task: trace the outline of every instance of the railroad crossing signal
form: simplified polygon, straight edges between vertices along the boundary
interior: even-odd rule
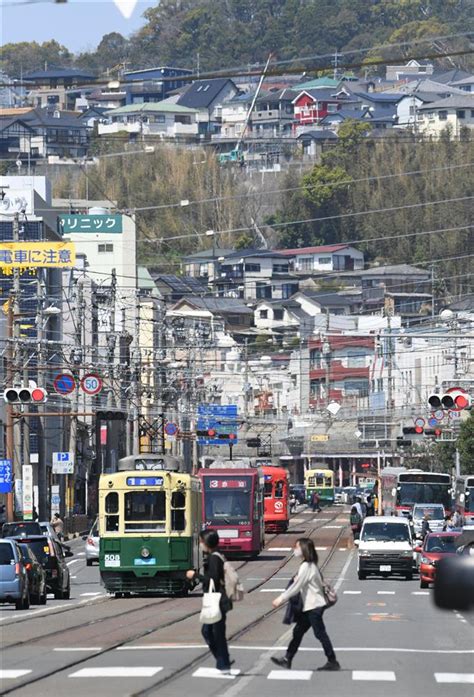
[[[8,404],[38,404],[45,403],[47,400],[48,394],[44,388],[40,387],[25,387],[10,387],[5,389],[3,393],[3,399]]]

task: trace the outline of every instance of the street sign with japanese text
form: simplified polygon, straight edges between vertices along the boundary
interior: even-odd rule
[[[27,464],[22,466],[23,482],[23,494],[22,498],[23,520],[33,520],[34,497],[33,486],[33,468],[31,464]]]
[[[312,434],[310,437],[310,441],[313,442],[325,442],[329,440],[329,435],[327,434]]]
[[[7,271],[11,269],[42,268],[69,268],[75,265],[76,258],[75,245],[71,242],[6,242],[2,241],[0,244],[0,269]]]
[[[109,215],[99,214],[81,215],[72,214],[61,216],[59,219],[63,234],[78,233],[123,233],[122,215]]]
[[[53,473],[58,474],[74,474],[74,454],[71,452],[53,452],[52,457],[52,469]]]
[[[0,462],[0,493],[4,494],[12,492],[12,461],[9,459],[2,459]]]

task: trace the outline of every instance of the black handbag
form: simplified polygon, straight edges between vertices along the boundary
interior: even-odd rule
[[[287,605],[284,616],[283,620],[283,624],[290,625],[296,623],[300,617],[303,612],[303,601],[301,593],[299,593],[295,596],[291,597]],[[290,581],[287,586],[288,589],[292,585],[293,581]]]

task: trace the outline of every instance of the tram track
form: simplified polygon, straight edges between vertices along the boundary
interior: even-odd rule
[[[174,617],[113,643],[99,651],[95,651],[86,656],[69,661],[56,668],[34,676],[7,689],[0,694],[11,694],[25,687],[47,679],[57,674],[122,647],[142,639],[154,633],[186,621],[200,614],[200,607],[178,617]],[[183,598],[163,598],[156,602],[144,605],[139,608],[132,608],[116,615],[85,622],[47,633],[31,639],[4,647],[4,651],[18,647],[26,643],[30,645],[54,637],[59,637],[74,630],[79,630],[138,613],[149,608],[165,605],[169,608],[171,603],[182,604]],[[149,694],[151,690],[178,678],[181,674],[203,660],[209,654],[206,650],[192,661],[144,691],[136,693],[136,697],[144,697]],[[248,595],[255,592],[277,575],[292,559],[292,554],[288,554],[275,568],[260,581],[247,590]],[[231,640],[238,638],[271,616],[276,610],[269,610],[247,626],[239,630],[228,638]],[[339,532],[322,565],[323,569],[327,566],[335,551],[345,531],[345,526]],[[341,515],[340,509],[331,518],[320,521],[323,525],[316,525],[304,532],[309,538],[328,523],[333,521]],[[275,533],[267,544],[270,544],[282,535],[299,534],[299,529],[290,529],[282,533]],[[240,570],[254,561],[247,560],[235,568]],[[116,602],[114,598],[110,598],[110,602]],[[266,558],[262,557],[260,561],[264,562]]]

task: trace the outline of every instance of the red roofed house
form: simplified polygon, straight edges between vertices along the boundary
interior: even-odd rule
[[[326,245],[296,249],[288,249],[278,250],[278,253],[292,257],[293,271],[304,273],[336,271],[343,271],[362,270],[364,267],[364,254],[348,244],[340,243],[342,244]]]
[[[337,90],[334,88],[317,88],[319,89],[302,90],[293,101],[295,120],[299,126],[318,124],[329,113],[334,113],[341,109],[345,104],[359,100],[352,98],[350,94],[344,88]]]

